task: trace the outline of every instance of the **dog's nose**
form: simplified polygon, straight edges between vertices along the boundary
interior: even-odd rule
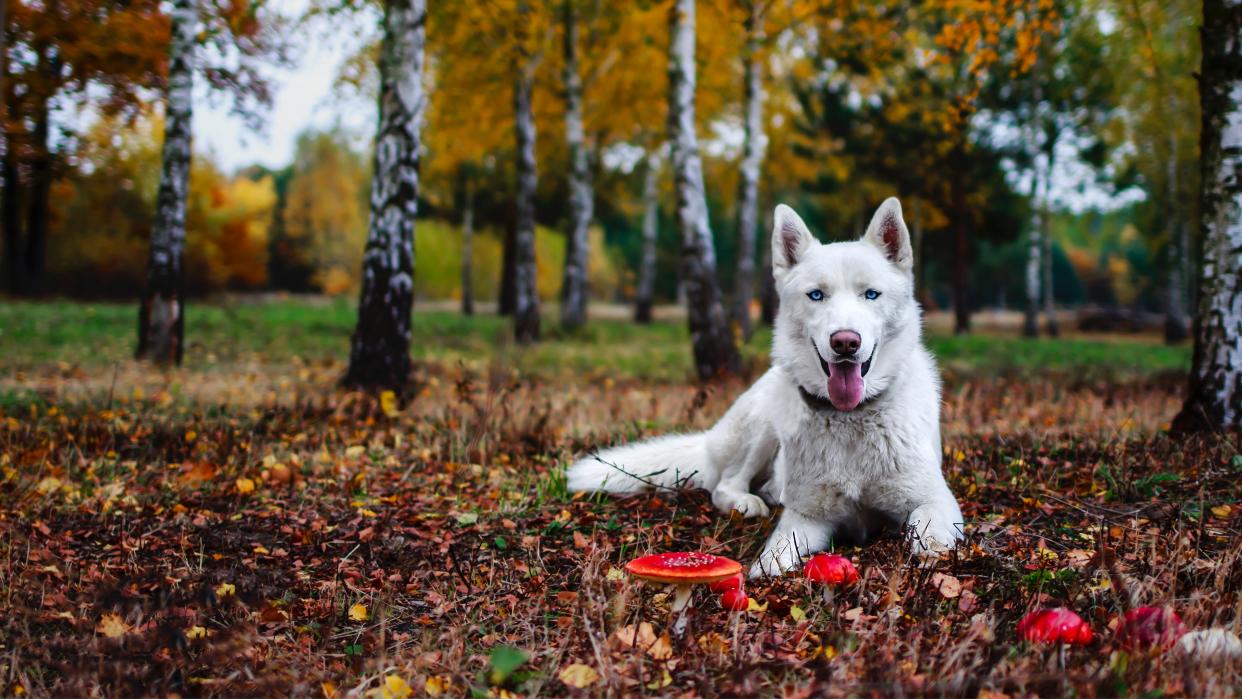
[[[844,330],[833,333],[830,337],[830,346],[836,354],[843,356],[852,356],[857,352],[861,344],[861,338],[859,334],[853,331],[847,330]]]

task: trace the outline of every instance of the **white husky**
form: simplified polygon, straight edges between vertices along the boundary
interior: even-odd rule
[[[718,423],[705,433],[669,436],[609,449],[576,462],[567,472],[570,490],[633,493],[648,487],[696,486],[711,491],[714,505],[725,514],[735,509],[745,517],[768,516],[768,503],[784,506],[782,514],[749,576],[779,574],[800,565],[803,555],[824,549],[836,534],[863,541],[880,529],[908,526],[915,553],[928,554],[953,547],[961,534],[962,514],[941,473],[940,382],[933,359],[922,345],[920,311],[913,295],[912,249],[899,202],[891,197],[879,207],[861,241],[819,245],[795,211],[781,204],[775,211],[772,244],[773,271],[781,308],[775,325],[771,368],[735,402]],[[761,483],[762,497],[752,492],[752,483]]]

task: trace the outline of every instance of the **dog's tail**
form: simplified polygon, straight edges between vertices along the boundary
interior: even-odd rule
[[[706,432],[661,437],[634,444],[618,446],[585,457],[570,466],[567,472],[567,484],[570,491],[599,491],[615,493],[636,493],[649,488],[669,488],[710,487],[716,478],[708,456]]]

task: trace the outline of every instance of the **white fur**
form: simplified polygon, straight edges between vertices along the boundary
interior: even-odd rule
[[[718,423],[705,433],[669,436],[610,449],[572,464],[567,475],[570,490],[633,493],[649,487],[699,487],[711,492],[714,505],[724,513],[735,510],[747,517],[769,515],[768,502],[784,507],[764,550],[749,572],[752,577],[782,573],[800,565],[803,556],[825,548],[838,531],[864,539],[886,527],[909,526],[914,552],[927,555],[953,547],[961,535],[962,513],[941,472],[940,383],[933,359],[922,344],[919,308],[913,296],[912,253],[899,202],[891,198],[881,205],[862,240],[824,245],[817,242],[792,208],[777,206],[773,236],[773,271],[781,302],[774,332],[771,368],[735,402]],[[839,330],[852,330],[862,337],[857,357],[873,361],[864,380],[864,402],[852,411],[812,410],[799,394],[799,386],[815,396],[827,397],[827,384],[816,346],[826,361],[835,360],[828,339]],[[806,295],[815,288],[825,295],[815,302]],[[868,288],[881,292],[876,300],[865,299]],[[761,495],[751,491],[754,482],[762,482]]]

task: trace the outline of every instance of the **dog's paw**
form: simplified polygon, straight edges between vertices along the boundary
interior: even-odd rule
[[[751,567],[748,574],[749,579],[757,579],[771,576],[777,577],[788,571],[798,568],[802,563],[801,556],[793,545],[774,547],[769,545]]]
[[[713,494],[713,504],[721,513],[728,514],[732,511],[737,511],[743,518],[762,517],[767,517],[770,513],[768,506],[759,496],[753,494],[718,488]]]

